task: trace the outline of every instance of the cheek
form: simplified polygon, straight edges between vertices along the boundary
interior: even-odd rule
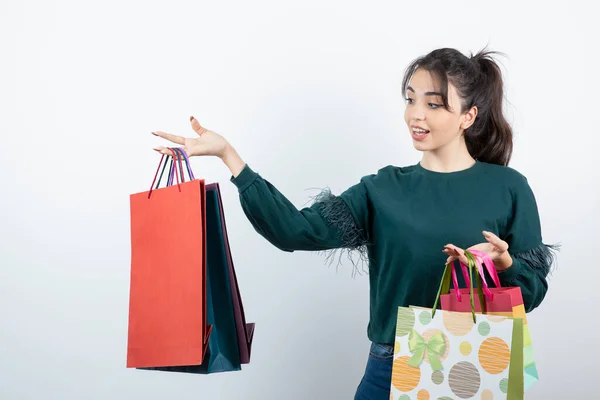
[[[429,120],[429,124],[431,131],[435,133],[439,136],[455,136],[459,132],[460,120],[455,117],[456,116],[445,114],[447,115],[438,115],[432,116]]]

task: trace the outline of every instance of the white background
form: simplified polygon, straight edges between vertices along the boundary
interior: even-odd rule
[[[196,176],[221,183],[232,249],[248,320],[257,323],[252,363],[240,372],[202,376],[125,369],[129,284],[129,194],[147,190],[160,157],[151,148],[164,143],[149,133],[156,129],[190,136],[189,115],[228,138],[246,161],[301,208],[324,186],[338,193],[384,165],[411,165],[419,160],[403,121],[404,108],[400,86],[403,70],[411,60],[438,47],[454,47],[466,53],[488,46],[503,52],[509,117],[515,128],[515,152],[511,166],[527,176],[538,200],[545,242],[564,245],[547,298],[529,317],[541,381],[527,394],[529,399],[592,398],[597,396],[598,334],[598,264],[595,260],[600,218],[598,140],[598,24],[587,1],[531,2],[431,1],[427,2],[267,1],[126,2],[10,1],[0,1],[0,183],[0,399],[351,399],[362,375],[367,357],[368,276],[351,277],[352,264],[328,267],[322,254],[280,252],[255,233],[242,211],[227,168],[216,159],[193,159]]]

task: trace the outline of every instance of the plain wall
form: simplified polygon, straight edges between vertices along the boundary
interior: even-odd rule
[[[320,0],[295,2],[258,1],[136,2],[1,1],[0,8],[0,183],[0,399],[351,399],[364,371],[367,356],[368,276],[352,277],[352,264],[344,259],[338,269],[318,253],[284,253],[271,246],[255,232],[244,215],[228,170],[217,158],[192,159],[195,176],[221,183],[231,244],[248,321],[257,323],[252,362],[240,372],[202,376],[125,369],[130,263],[129,194],[148,189],[160,157],[151,147],[167,144],[149,133],[157,129],[193,137],[188,118],[194,114],[203,125],[226,136],[247,162],[301,208],[324,186],[338,193],[387,164],[406,165],[419,161],[403,119],[402,74],[409,61],[440,46],[475,52],[486,45],[509,56],[500,59],[506,74],[507,116],[515,128],[515,151],[511,166],[526,175],[537,197],[545,242],[563,245],[545,302],[529,316],[540,380],[526,396],[530,399],[591,398],[597,395],[597,318],[599,266],[595,260],[598,244],[600,169],[598,165],[598,53],[594,50],[600,36],[592,8],[586,1],[536,2],[353,2]]]

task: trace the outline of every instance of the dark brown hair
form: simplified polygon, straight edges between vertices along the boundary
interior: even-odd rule
[[[457,50],[449,48],[441,48],[433,51],[426,55],[416,59],[407,67],[403,80],[402,87],[403,95],[405,95],[410,80],[415,71],[420,68],[430,72],[440,85],[438,89],[441,93],[444,106],[449,111],[448,96],[448,83],[453,84],[462,100],[460,113],[465,112],[475,105],[479,111],[472,126],[464,131],[465,140],[468,150],[472,157],[478,160],[495,164],[508,165],[513,151],[512,130],[503,113],[503,82],[501,70],[491,56],[494,52],[484,49],[469,58]]]

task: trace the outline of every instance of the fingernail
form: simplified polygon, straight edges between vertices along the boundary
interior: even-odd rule
[[[190,116],[190,121],[191,121],[195,118],[193,116]]]
[[[156,133],[154,132],[152,132],[150,133],[156,136]]]

